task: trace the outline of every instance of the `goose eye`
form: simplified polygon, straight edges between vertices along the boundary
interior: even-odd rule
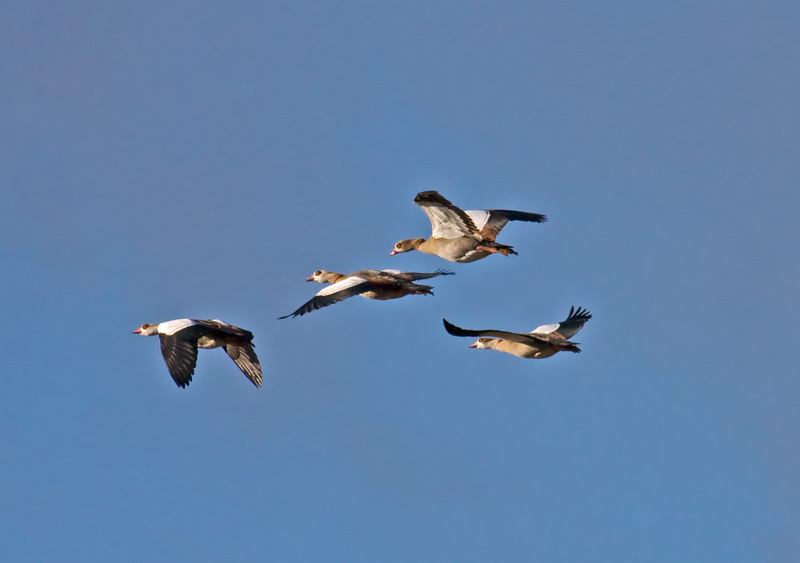
[[[320,270],[316,270],[318,271],[315,271],[313,275],[316,276],[320,276],[322,273],[322,271]]]

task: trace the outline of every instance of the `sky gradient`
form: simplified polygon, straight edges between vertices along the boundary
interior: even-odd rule
[[[798,318],[800,173],[800,6],[793,2],[462,2],[197,3],[171,2],[10,2],[0,7],[0,187],[2,341],[0,411],[0,544],[11,561],[635,561],[728,562],[796,561],[800,556]],[[417,252],[388,257],[398,239],[429,236],[430,224],[412,198],[434,188],[463,209],[515,209],[548,215],[546,224],[511,223],[498,238],[520,254],[455,265]],[[165,371],[157,339],[131,335],[138,325],[180,318],[217,318],[253,331],[265,382],[257,391],[221,350],[201,351],[192,385],[180,390]],[[431,279],[435,295],[382,302],[354,298],[297,319],[280,320],[321,288],[303,280],[318,268],[347,273],[364,268],[428,271],[451,266],[457,275]],[[524,331],[564,319],[571,305],[587,307],[594,316],[576,337],[584,352],[534,361],[467,347],[471,340],[449,336],[441,318],[463,327]]]

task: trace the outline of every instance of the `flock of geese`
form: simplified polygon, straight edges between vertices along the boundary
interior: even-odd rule
[[[509,221],[544,222],[548,219],[540,214],[508,210],[461,210],[434,190],[417,193],[414,201],[429,217],[432,228],[432,237],[401,240],[394,247],[390,255],[416,250],[458,263],[474,262],[496,253],[506,256],[517,253],[512,247],[496,242],[497,235]],[[177,385],[183,389],[191,382],[197,360],[198,348],[222,348],[256,387],[262,386],[262,368],[254,350],[253,335],[250,331],[216,320],[178,319],[155,324],[143,324],[133,333],[148,336],[158,334],[162,353],[168,371]],[[395,270],[360,270],[347,275],[318,269],[305,280],[329,284],[292,313],[278,318],[298,317],[357,295],[370,299],[387,300],[412,295],[431,295],[433,287],[415,282],[454,273],[448,270],[439,269],[430,273],[406,272]],[[492,349],[524,358],[547,358],[561,351],[581,352],[576,343],[569,341],[592,316],[586,309],[572,307],[565,321],[540,326],[529,333],[518,333],[491,329],[469,330],[461,328],[443,319],[444,328],[451,335],[462,337],[479,337],[470,347]]]

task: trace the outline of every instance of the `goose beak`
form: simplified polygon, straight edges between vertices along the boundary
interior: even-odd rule
[[[134,329],[133,334],[141,334],[141,328],[135,330]]]

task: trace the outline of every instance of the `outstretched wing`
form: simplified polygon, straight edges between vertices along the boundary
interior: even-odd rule
[[[481,236],[487,239],[494,241],[499,233],[509,221],[521,221],[542,223],[547,221],[546,216],[541,214],[524,212],[511,210],[469,210],[465,212],[473,221]]]
[[[223,347],[225,351],[241,370],[256,387],[261,387],[262,383],[262,369],[252,344],[241,345],[233,344],[229,344]]]
[[[578,307],[577,311],[573,305],[567,318],[559,324],[559,326],[556,331],[567,339],[569,339],[582,329],[584,325],[592,316],[587,309]]]
[[[348,298],[373,289],[371,285],[365,279],[357,276],[350,276],[343,280],[325,287],[321,290],[312,298],[291,314],[280,317],[278,319],[284,319],[290,317],[296,317],[339,302]]]
[[[559,335],[565,339],[568,339],[575,335],[592,316],[586,309],[580,307],[576,310],[573,305],[567,318],[559,323],[555,323],[541,326],[534,329],[531,334],[546,334]]]
[[[554,342],[563,342],[562,338],[554,338],[546,334],[523,334],[492,329],[472,330],[463,329],[443,319],[444,326],[447,332],[452,335],[462,337],[476,337],[487,336],[530,345],[537,345],[543,342],[551,343]]]
[[[184,388],[191,382],[196,364],[198,351],[196,339],[184,339],[171,335],[159,334],[162,354],[169,372],[176,384],[180,387]]]
[[[460,238],[466,236],[473,236],[479,240],[483,237],[478,234],[478,229],[470,216],[434,190],[417,193],[414,203],[421,207],[430,220],[432,228],[432,237],[444,239]]]

